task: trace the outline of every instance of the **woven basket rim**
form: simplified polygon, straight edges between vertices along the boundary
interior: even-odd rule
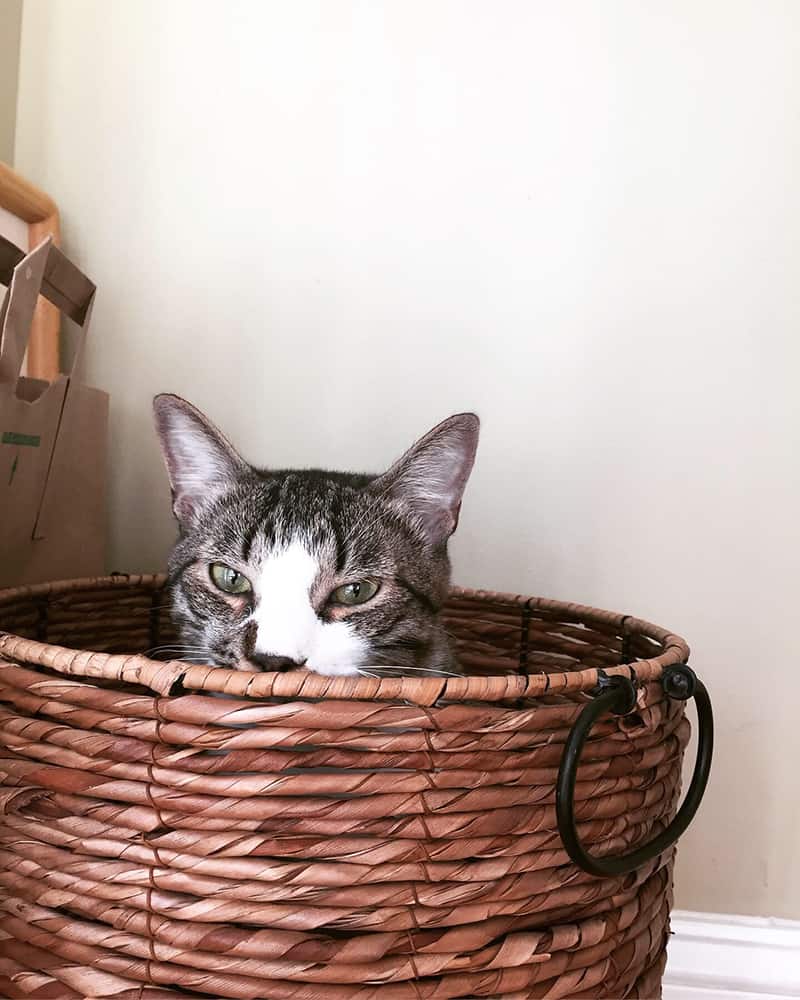
[[[109,654],[60,646],[22,637],[0,630],[0,654],[50,668],[64,675],[112,680],[145,686],[161,696],[179,689],[184,693],[219,693],[236,697],[326,699],[402,701],[417,705],[433,705],[442,700],[490,702],[592,691],[598,685],[599,671],[595,668],[548,674],[538,673],[508,675],[440,677],[381,677],[327,676],[305,671],[282,673],[251,672],[187,663],[180,660],[156,661],[143,654]],[[646,620],[589,606],[539,597],[453,586],[450,592],[451,601],[460,599],[527,608],[580,624],[603,624],[617,627],[621,635],[641,635],[659,642],[664,648],[658,656],[603,669],[608,676],[623,675],[644,684],[659,679],[665,667],[688,660],[689,648],[684,638]],[[0,606],[20,600],[49,598],[74,591],[138,587],[160,592],[168,580],[164,574],[115,574],[105,577],[72,579],[0,589]]]

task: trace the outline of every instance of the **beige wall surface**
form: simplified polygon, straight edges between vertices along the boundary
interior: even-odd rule
[[[676,902],[687,908],[800,917],[799,658],[800,458],[798,236],[800,229],[800,4],[763,0],[489,2],[208,2],[197,0],[25,0],[17,141],[17,166],[54,196],[62,209],[66,247],[100,284],[89,356],[91,380],[112,392],[112,568],[135,570],[161,567],[172,536],[168,492],[148,414],[153,392],[175,390],[207,409],[254,462],[379,469],[431,424],[454,411],[474,406],[484,419],[482,445],[453,549],[457,578],[462,584],[550,595],[636,613],[680,631],[693,644],[693,663],[713,692],[719,724],[716,763],[706,803],[680,849]]]
[[[22,12],[22,0],[0,0],[0,161],[13,165],[16,116],[17,90],[20,38],[20,31]]]

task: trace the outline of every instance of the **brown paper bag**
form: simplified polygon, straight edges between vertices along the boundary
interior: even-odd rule
[[[108,394],[81,384],[77,375],[96,288],[48,239],[27,255],[0,236],[0,283],[9,285],[0,313],[0,586],[102,574],[105,570],[107,425]],[[72,362],[51,384],[19,375],[28,341],[32,316],[40,292],[80,327]]]

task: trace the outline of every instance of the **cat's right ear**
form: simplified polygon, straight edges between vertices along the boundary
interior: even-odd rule
[[[248,467],[219,430],[196,408],[178,396],[167,394],[155,396],[153,403],[156,426],[166,464],[172,492],[174,514],[181,524],[191,523],[197,516],[200,508],[226,491]]]
[[[457,527],[462,497],[474,462],[478,441],[480,422],[475,413],[463,413],[452,416],[435,427],[409,449],[386,473],[372,481],[368,489],[385,497],[402,503],[414,516],[430,542],[436,545],[444,543]]]

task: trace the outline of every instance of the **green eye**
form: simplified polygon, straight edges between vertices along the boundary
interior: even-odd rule
[[[244,575],[222,563],[214,563],[209,566],[211,579],[218,588],[224,592],[231,594],[242,594],[250,592],[252,588],[250,583]]]
[[[332,603],[347,606],[359,605],[365,603],[375,596],[379,589],[379,584],[372,580],[362,580],[343,585],[335,589],[331,594],[329,599]]]

